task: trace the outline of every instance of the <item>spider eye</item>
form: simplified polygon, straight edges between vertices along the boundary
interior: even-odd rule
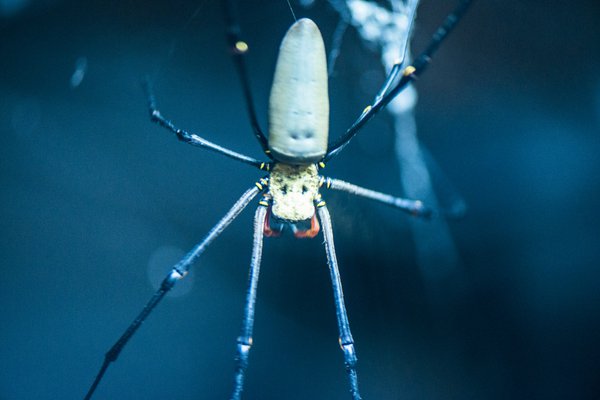
[[[304,185],[302,187],[302,194],[304,194],[308,192],[308,188]]]
[[[288,185],[284,185],[281,190],[283,194],[287,194],[288,187],[286,186]]]

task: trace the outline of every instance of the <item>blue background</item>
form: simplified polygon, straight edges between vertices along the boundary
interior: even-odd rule
[[[347,306],[359,358],[359,379],[364,399],[591,399],[600,397],[600,228],[600,28],[600,8],[596,0],[476,2],[417,85],[420,97],[416,113],[420,137],[469,204],[468,216],[450,224],[462,266],[442,280],[430,281],[419,271],[407,215],[342,193],[324,192],[332,217]],[[261,174],[249,167],[178,142],[174,136],[149,122],[140,79],[150,73],[162,111],[180,125],[220,144],[256,157],[262,157],[249,127],[239,83],[225,46],[221,9],[216,1],[9,1],[0,1],[0,233],[0,399],[82,399],[106,352],[145,303],[169,266],[194,245]],[[224,399],[231,390],[235,341],[240,326],[252,232],[252,205],[206,252],[187,279],[159,306],[108,371],[97,392],[96,399]],[[245,393],[247,399],[349,399],[321,236],[314,240],[266,239],[253,343]],[[326,174],[378,190],[400,194],[389,116],[381,113],[326,170]],[[331,138],[341,134],[370,100],[383,78],[377,57],[349,29],[331,84]],[[250,2],[240,6],[241,24],[250,47],[248,65],[259,117],[266,128],[267,100],[279,41],[292,21],[286,2]],[[418,16],[413,49],[420,50],[454,2],[423,1]],[[306,11],[296,6],[296,14],[313,18],[322,29],[328,47],[338,17],[325,3]],[[69,83],[79,57],[88,59],[82,83],[74,88]]]

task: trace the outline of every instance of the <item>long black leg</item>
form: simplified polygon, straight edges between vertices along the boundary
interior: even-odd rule
[[[398,56],[399,56],[390,70],[382,86],[371,104],[378,104],[393,86],[402,70],[402,67],[406,65],[407,59],[407,51],[412,35],[416,13],[420,0],[409,0],[405,6],[399,6],[405,8],[405,16],[408,21],[409,25],[406,31],[406,35],[400,47]],[[364,112],[369,111],[369,107],[367,107]],[[397,11],[395,5],[394,8]]]
[[[443,41],[457,24],[471,4],[472,0],[462,0],[452,13],[447,16],[443,23],[434,34],[427,48],[418,56],[413,65],[405,68],[402,76],[395,85],[381,97],[376,97],[380,100],[369,106],[368,106],[352,125],[329,149],[322,162],[326,162],[341,152],[343,149],[365,124],[379,111],[384,107],[403,89],[412,81],[416,79],[426,68],[430,62],[433,55]],[[388,84],[387,78],[385,83]]]
[[[389,205],[407,212],[412,215],[427,218],[433,214],[433,211],[427,207],[419,200],[412,200],[398,197],[368,189],[337,179],[323,177],[321,183],[325,188],[343,191],[348,193],[380,202]]]
[[[339,343],[344,355],[345,366],[350,382],[350,390],[354,400],[360,400],[361,398],[358,387],[358,381],[356,369],[357,358],[354,347],[354,342],[351,333],[345,305],[335,250],[330,215],[324,203],[320,203],[317,209],[323,232],[324,240],[334,295],[336,310],[337,321],[339,330]]]
[[[84,399],[87,400],[91,398],[111,362],[116,361],[121,351],[127,343],[153,310],[168,292],[173,288],[177,281],[185,277],[194,261],[212,242],[240,213],[260,191],[258,186],[247,190],[220,221],[216,224],[202,241],[197,245],[181,260],[177,263],[164,279],[161,285],[139,314],[117,341],[105,355],[104,361],[94,381],[88,391]]]
[[[244,382],[245,372],[247,368],[249,352],[252,344],[252,337],[257,287],[259,276],[263,242],[263,231],[267,209],[266,204],[261,203],[256,211],[254,221],[254,235],[252,255],[251,260],[243,321],[241,333],[237,340],[236,364],[234,382],[234,387],[231,400],[240,400]]]
[[[271,157],[268,145],[268,141],[265,135],[261,129],[257,118],[251,91],[249,77],[245,66],[244,57],[248,50],[248,45],[241,37],[241,29],[235,15],[234,0],[225,0],[223,3],[226,27],[226,36],[228,45],[238,74],[241,82],[248,114],[254,134],[263,150],[267,156]]]
[[[403,13],[408,21],[409,25],[406,30],[406,36],[401,44],[398,53],[398,58],[390,70],[384,82],[373,100],[372,104],[377,104],[389,91],[393,86],[402,70],[409,42],[412,35],[412,30],[417,8],[420,0],[412,0],[405,6],[392,5],[395,12],[401,12],[396,9],[400,7],[407,9]],[[352,22],[352,16],[347,8],[345,2],[330,0],[330,4],[337,10],[340,15],[340,25]],[[360,31],[362,27],[360,24],[353,23]],[[371,107],[367,107],[362,113],[367,113]]]
[[[392,2],[392,15],[401,15],[407,20],[409,25],[405,30],[406,35],[400,43],[397,54],[398,58],[390,70],[386,79],[372,103],[377,103],[388,91],[397,78],[405,59],[409,41],[412,36],[412,31],[418,5],[420,0],[410,0],[403,2]],[[359,32],[364,30],[365,21],[362,19],[354,19],[353,14],[349,9],[345,1],[335,0],[329,0],[330,5],[340,14],[340,21],[336,29],[336,33],[340,26],[344,27],[344,24],[353,24]],[[360,33],[367,42],[372,42],[379,43],[380,46],[385,46],[386,39],[375,39],[369,38],[364,33]],[[339,52],[339,44],[336,45],[336,39],[337,35],[334,35],[332,57],[336,48]],[[331,56],[328,64],[330,69],[332,68]],[[379,9],[384,7],[376,6]],[[398,3],[407,3],[402,5]],[[366,20],[370,19],[367,16]]]
[[[393,82],[397,79],[398,76],[401,71],[402,63],[400,62],[394,64],[388,74],[384,83],[374,99],[373,104],[378,103],[388,92],[392,86]],[[367,107],[364,112],[368,112],[369,108]]]
[[[176,134],[178,139],[189,144],[207,149],[244,163],[248,164],[260,169],[268,169],[269,163],[266,163],[228,149],[213,143],[197,135],[178,128],[169,120],[164,117],[157,107],[154,95],[151,89],[149,81],[145,80],[144,87],[147,97],[150,116],[152,121]]]

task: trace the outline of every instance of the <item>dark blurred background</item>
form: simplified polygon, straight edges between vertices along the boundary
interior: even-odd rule
[[[432,66],[417,84],[419,102],[416,113],[420,137],[470,206],[467,217],[450,225],[462,264],[452,274],[432,282],[420,272],[407,215],[342,193],[324,192],[332,215],[347,306],[359,358],[359,379],[364,399],[600,399],[600,183],[600,4],[596,1],[477,1],[435,58]],[[178,142],[174,136],[149,122],[140,80],[150,74],[162,111],[180,125],[228,147],[256,157],[262,156],[250,130],[237,76],[227,53],[220,5],[215,1],[145,1],[1,0],[0,5],[0,233],[0,399],[82,399],[101,363],[104,354],[143,306],[172,263],[195,244],[261,174],[244,165]],[[108,371],[97,392],[97,399],[226,399],[231,389],[235,340],[240,327],[251,244],[252,204],[201,258],[188,278],[159,306]],[[322,239],[306,240],[266,239],[253,342],[245,394],[247,399],[349,399]],[[331,83],[331,137],[341,134],[370,100],[383,78],[378,56],[364,46],[351,28],[345,38]],[[258,112],[264,127],[274,61],[281,38],[293,20],[285,1],[246,1],[240,6],[241,24],[250,47],[248,65]],[[326,174],[386,192],[401,193],[389,117],[383,112],[327,169]],[[413,46],[417,52],[455,2],[421,1]],[[294,2],[296,15],[312,17],[322,29],[328,49],[339,16],[322,0],[307,11]]]

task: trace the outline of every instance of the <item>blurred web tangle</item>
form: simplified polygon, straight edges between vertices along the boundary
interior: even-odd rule
[[[419,0],[389,0],[386,7],[374,1],[358,0],[327,0],[340,16],[340,20],[334,34],[332,48],[329,58],[330,75],[332,73],[341,45],[343,36],[348,26],[352,26],[366,45],[380,54],[380,60],[388,76],[395,69],[401,71],[410,64],[410,41]],[[417,138],[417,128],[413,111],[417,101],[417,93],[412,85],[408,85],[385,109],[392,115],[395,134],[395,153],[400,170],[401,186],[405,196],[420,199],[425,203],[436,209],[447,209],[450,215],[459,215],[465,212],[466,205],[454,189]],[[425,279],[430,282],[438,282],[451,274],[460,264],[459,257],[446,221],[440,217],[430,221],[411,219],[410,223],[415,239],[417,261]],[[440,204],[434,191],[430,171],[439,177],[445,193],[444,204]],[[376,98],[384,96],[387,90],[402,76],[398,73],[378,94]]]

